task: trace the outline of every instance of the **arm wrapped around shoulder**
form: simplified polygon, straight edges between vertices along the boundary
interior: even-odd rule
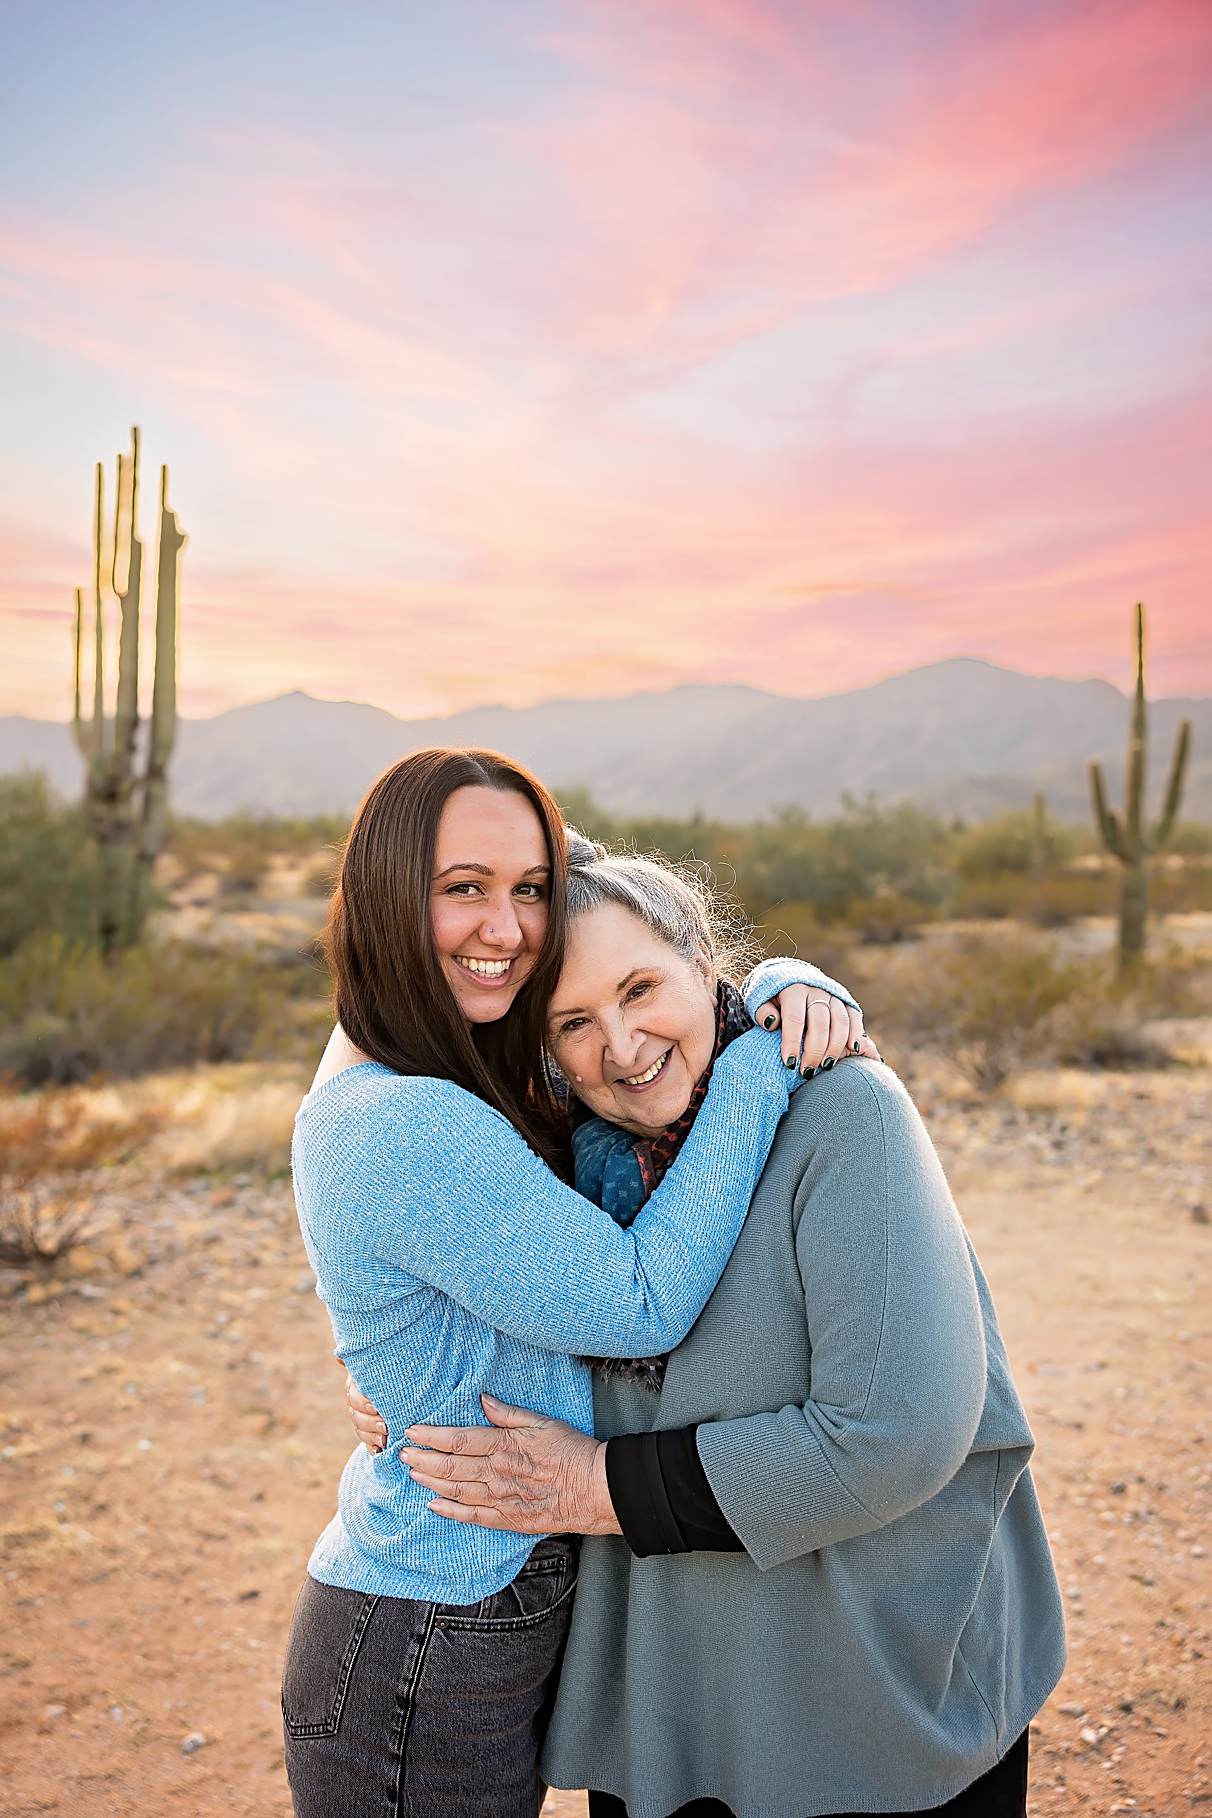
[[[772,1412],[701,1424],[698,1451],[720,1509],[762,1569],[890,1523],[936,1494],[965,1462],[980,1421],[986,1390],[985,1338],[978,1294],[964,1231],[935,1151],[913,1102],[889,1069],[856,1060],[818,1080],[783,1139],[804,1142],[804,1165],[795,1196],[796,1248],[812,1351],[810,1398]]]

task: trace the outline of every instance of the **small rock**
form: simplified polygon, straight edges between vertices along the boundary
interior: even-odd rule
[[[316,1279],[309,1269],[296,1278],[294,1285],[294,1291],[301,1294],[314,1291],[316,1284]]]
[[[1061,1714],[1077,1718],[1085,1717],[1085,1706],[1075,1702],[1061,1703],[1058,1708]]]
[[[118,1703],[109,1707],[108,1714],[111,1719],[115,1722],[122,1722],[124,1717],[124,1707]]]
[[[1096,1746],[1099,1741],[1099,1737],[1098,1732],[1089,1726],[1084,1726],[1079,1733],[1081,1740],[1091,1746]]]
[[[60,1703],[52,1703],[44,1707],[43,1716],[47,1719],[56,1719],[66,1714],[67,1707]]]
[[[199,1750],[207,1744],[208,1739],[202,1732],[191,1732],[181,1741],[181,1754],[189,1755]]]

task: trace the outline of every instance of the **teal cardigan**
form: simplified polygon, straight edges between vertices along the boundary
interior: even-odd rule
[[[595,1425],[599,1436],[700,1423],[697,1447],[713,1491],[746,1550],[634,1558],[620,1538],[586,1538],[572,1626],[543,1760],[544,1779],[558,1787],[594,1787],[623,1797],[633,1818],[664,1818],[695,1797],[720,1798],[740,1818],[813,1818],[813,1814],[925,1809],[953,1798],[1007,1751],[1059,1679],[1065,1656],[1060,1597],[1028,1464],[1034,1441],[1010,1374],[991,1299],[920,1116],[895,1076],[879,1064],[851,1059],[794,1096],[734,1252],[704,1311],[670,1360],[661,1396],[629,1382],[595,1382]]]

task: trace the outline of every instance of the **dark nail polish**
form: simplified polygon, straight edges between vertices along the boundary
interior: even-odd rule
[[[804,1069],[803,1076],[806,1080],[810,1080],[815,1077],[820,1069],[816,1067],[812,1067]]]
[[[786,1056],[784,1062],[785,1065],[788,1070],[794,1070],[797,1065],[797,1059],[793,1056]]]
[[[827,1057],[821,1064],[821,1072],[832,1069],[836,1062],[834,1057]]]
[[[763,1027],[768,1030],[774,1029],[775,1024],[775,1020],[773,1016],[769,1016],[763,1019]]]
[[[862,1044],[860,1040],[855,1040],[852,1044],[852,1049],[855,1054],[861,1053]]]

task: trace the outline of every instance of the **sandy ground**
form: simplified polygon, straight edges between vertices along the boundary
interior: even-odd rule
[[[289,1812],[279,1744],[278,1680],[283,1633],[311,1541],[330,1514],[334,1481],[350,1444],[325,1316],[311,1292],[285,1182],[149,1179],[127,1170],[102,1187],[103,1230],[76,1274],[27,1292],[3,1277],[3,1386],[0,1410],[0,1812],[130,1818],[269,1818]],[[917,1090],[993,1285],[1016,1369],[1039,1439],[1037,1473],[1065,1590],[1072,1644],[1069,1673],[1035,1726],[1032,1810],[1042,1818],[1101,1812],[1167,1818],[1212,1808],[1210,1493],[1212,1489],[1209,1388],[1210,1074],[1184,1072],[1019,1082],[1017,1100],[968,1109]],[[584,1813],[582,1795],[552,1795],[552,1818]]]

